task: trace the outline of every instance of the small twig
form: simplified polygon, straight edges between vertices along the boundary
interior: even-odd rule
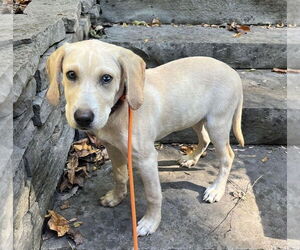
[[[212,230],[208,233],[208,235],[212,234],[214,232],[226,221],[230,214],[231,214],[230,228],[229,229],[225,234],[225,237],[227,233],[231,231],[232,226],[231,221],[232,223],[232,218],[234,209],[238,206],[240,202],[244,200],[244,198],[248,192],[250,186],[253,188],[256,183],[264,176],[262,175],[256,179],[253,183],[252,186],[250,181],[249,184],[248,182],[245,192],[240,188],[243,193],[243,196],[241,197],[237,197],[237,199],[238,199],[234,205],[228,212],[222,221]],[[238,186],[236,183],[235,186]],[[232,181],[229,182],[233,183]]]
[[[254,186],[254,185],[264,176],[262,175],[256,179],[252,185],[253,188]]]
[[[241,200],[240,197],[235,204],[228,212],[223,220],[211,231],[210,231],[208,235],[209,235],[216,231],[226,220],[231,213],[237,206]]]
[[[230,224],[229,228],[224,234],[224,238],[228,235],[226,234],[232,231],[232,220],[234,212],[235,211],[232,211],[230,219]]]

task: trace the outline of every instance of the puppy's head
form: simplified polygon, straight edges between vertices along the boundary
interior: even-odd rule
[[[129,50],[113,45],[95,40],[89,40],[70,44],[65,44],[54,52],[49,58],[47,62],[47,70],[50,82],[50,86],[47,93],[47,98],[51,104],[58,105],[60,96],[59,85],[63,84],[66,102],[66,117],[71,127],[86,130],[99,129],[105,126],[108,120],[112,108],[123,94],[126,90],[126,99],[131,108],[135,110],[139,108],[143,102],[143,94],[145,67],[144,61],[138,56]]]

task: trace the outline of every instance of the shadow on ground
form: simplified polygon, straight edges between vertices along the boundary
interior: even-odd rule
[[[162,222],[157,232],[150,236],[139,239],[140,249],[170,249],[237,248],[286,248],[286,149],[282,147],[257,147],[235,148],[236,158],[230,177],[226,194],[220,202],[212,204],[205,203],[201,200],[205,189],[213,181],[217,174],[217,163],[213,149],[208,150],[208,155],[200,161],[196,167],[191,169],[182,169],[175,165],[175,161],[178,157],[178,151],[171,147],[165,146],[159,152],[159,168],[163,195]],[[55,209],[68,219],[76,217],[84,223],[78,228],[84,237],[84,243],[80,245],[75,249],[132,249],[130,207],[128,197],[118,206],[114,208],[104,208],[99,205],[98,199],[112,188],[111,166],[108,162],[102,169],[97,171],[97,176],[90,178],[85,184],[83,189],[70,199],[71,207],[65,210],[58,209],[61,202],[58,195]],[[53,237],[43,242],[42,249],[71,249],[72,241],[66,238],[59,238]],[[136,195],[138,220],[142,217],[146,207],[141,181],[136,172]],[[246,199],[242,201],[229,213],[235,205],[237,200],[232,194],[239,190],[245,190],[249,184],[249,188]],[[260,177],[252,189],[250,184],[255,182]],[[262,162],[263,157],[268,160]]]

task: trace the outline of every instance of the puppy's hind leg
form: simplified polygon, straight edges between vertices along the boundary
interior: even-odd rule
[[[200,158],[204,153],[206,149],[210,142],[210,139],[208,134],[206,130],[204,125],[204,121],[201,121],[192,127],[196,133],[198,137],[198,144],[191,154],[185,155],[180,158],[179,161],[180,166],[189,168],[195,165],[196,165]]]
[[[105,145],[112,163],[112,168],[115,184],[114,188],[101,197],[100,200],[101,205],[106,206],[113,207],[118,205],[125,197],[127,193],[127,180],[128,182],[127,164],[126,159],[118,149],[110,145]]]
[[[220,167],[218,175],[213,184],[208,187],[205,192],[203,200],[211,203],[219,201],[222,197],[224,195],[227,182],[234,158],[234,153],[229,143],[229,139],[230,127],[226,123],[225,127],[221,125],[216,120],[207,126],[211,140],[215,147],[217,155],[219,159],[220,163]]]

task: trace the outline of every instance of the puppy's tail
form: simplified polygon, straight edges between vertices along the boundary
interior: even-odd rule
[[[244,147],[244,139],[241,127],[242,115],[243,97],[242,95],[239,103],[237,107],[233,117],[233,132],[237,140],[242,147]]]

